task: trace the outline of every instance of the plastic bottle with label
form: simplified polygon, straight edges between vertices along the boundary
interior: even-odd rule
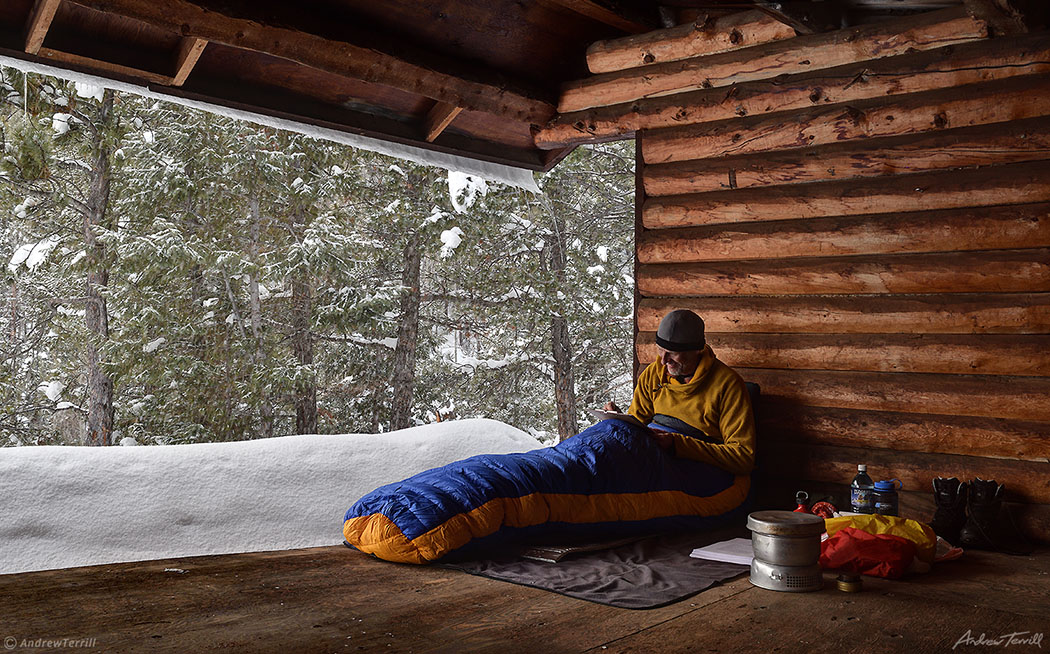
[[[874,513],[874,483],[871,478],[867,473],[865,463],[858,465],[858,472],[851,482],[851,510],[856,513],[870,514]]]

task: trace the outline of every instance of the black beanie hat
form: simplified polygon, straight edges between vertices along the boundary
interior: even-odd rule
[[[662,320],[659,326],[656,337],[656,344],[666,350],[679,352],[684,351],[700,350],[705,347],[704,322],[698,315],[689,310],[674,310],[667,314]]]

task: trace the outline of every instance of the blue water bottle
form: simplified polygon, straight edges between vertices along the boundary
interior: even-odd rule
[[[899,516],[899,499],[898,490],[904,486],[898,478],[892,480],[881,480],[875,483],[874,488],[874,509],[876,514],[891,516]]]

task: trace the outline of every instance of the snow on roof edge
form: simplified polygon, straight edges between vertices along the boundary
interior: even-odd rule
[[[405,160],[478,176],[488,181],[503,183],[535,193],[542,193],[535,181],[532,171],[526,169],[472,159],[382,140],[222,106],[208,102],[183,98],[151,90],[148,86],[142,86],[20,59],[0,54],[0,64],[28,73],[44,74],[74,82],[81,82],[204,111],[277,129],[281,129]]]

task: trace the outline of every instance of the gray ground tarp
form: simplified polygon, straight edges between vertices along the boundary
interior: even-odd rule
[[[727,538],[750,535],[736,530],[731,532],[722,530],[716,533],[663,535],[644,539],[603,550],[570,554],[555,564],[522,559],[517,551],[491,558],[445,564],[447,567],[490,578],[543,589],[577,598],[621,608],[638,609],[658,608],[694,595],[718,583],[748,572],[747,566],[694,559],[689,556],[691,550]]]

